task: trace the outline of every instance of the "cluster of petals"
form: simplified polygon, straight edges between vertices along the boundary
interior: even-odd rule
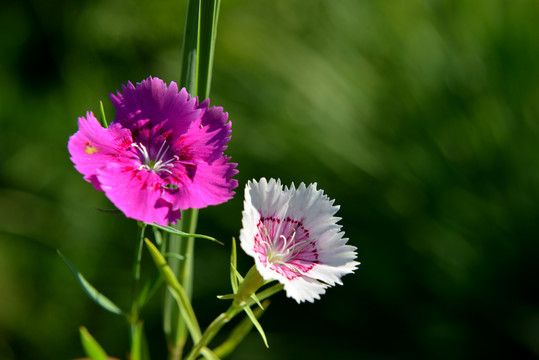
[[[321,190],[317,190],[316,182],[307,186],[302,182],[296,190],[294,183],[288,188],[281,185],[280,180],[262,178],[260,181],[249,181],[245,189],[244,209],[240,234],[241,247],[246,253],[254,258],[257,270],[265,280],[276,280],[283,284],[287,295],[300,303],[304,301],[312,302],[325,293],[325,289],[336,284],[342,284],[341,277],[354,271],[357,267],[355,247],[348,245],[341,228],[337,223],[341,219],[334,216],[339,209]]]
[[[221,107],[209,107],[209,100],[199,103],[198,98],[191,98],[185,89],[178,90],[176,83],[172,82],[168,86],[161,79],[149,77],[135,86],[130,82],[110,98],[116,110],[115,120],[106,128],[102,127],[92,112],[88,112],[86,117],[81,117],[78,122],[79,130],[69,138],[68,149],[76,169],[99,191],[103,191],[112,203],[128,217],[148,223],[164,225],[176,222],[181,216],[181,210],[191,208],[201,208],[226,202],[234,195],[233,189],[237,187],[237,181],[231,178],[237,173],[236,164],[229,162],[230,158],[223,154],[231,132],[231,123]]]

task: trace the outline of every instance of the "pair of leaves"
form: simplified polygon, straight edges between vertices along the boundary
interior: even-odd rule
[[[236,270],[237,264],[237,257],[236,242],[234,237],[232,240],[231,265],[230,263],[230,277],[233,294],[236,295],[238,291],[241,282],[244,280],[240,273]],[[243,309],[259,333],[263,340],[266,347],[269,347],[265,333],[255,314],[253,312],[249,305],[243,303]],[[262,310],[264,310],[259,300],[254,293],[251,298],[257,303]]]

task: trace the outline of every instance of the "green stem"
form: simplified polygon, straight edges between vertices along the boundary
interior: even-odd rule
[[[182,59],[180,84],[184,86],[192,97],[202,97],[202,101],[209,97],[212,73],[216,32],[220,0],[189,0],[182,49]],[[194,238],[180,238],[170,235],[167,245],[167,252],[180,255],[182,260],[171,258],[168,261],[171,268],[190,299],[192,294],[194,249]],[[171,295],[167,292],[164,305],[164,329],[168,340],[169,352],[169,360],[176,360],[181,359],[183,348],[187,340],[188,332],[185,324]],[[182,231],[193,234],[196,230],[198,215],[198,209],[188,209],[182,213],[182,220],[177,227]]]
[[[199,16],[199,0],[189,0],[188,5],[184,34],[182,46],[181,73],[180,77],[181,85],[187,89],[188,93],[192,96],[196,96],[197,70],[197,59]]]
[[[168,252],[181,255],[182,260],[170,256],[168,260],[169,265],[184,289],[189,299],[191,299],[193,286],[194,242],[194,238],[187,238],[174,235],[170,235],[168,241]],[[168,336],[169,350],[169,359],[172,360],[180,359],[188,336],[187,328],[176,303],[172,296],[167,292],[165,299],[164,318],[165,330]],[[183,220],[178,224],[179,230],[190,233],[195,233],[197,224],[198,214],[198,209],[189,209],[182,213]]]
[[[140,360],[141,348],[142,325],[139,319],[140,307],[138,296],[139,298],[140,276],[141,268],[142,250],[146,225],[142,223],[140,231],[139,240],[136,247],[133,271],[133,279],[134,279],[132,295],[131,313],[129,317],[131,338],[131,360]]]
[[[208,327],[204,332],[199,342],[197,342],[185,360],[193,360],[197,358],[202,349],[206,347],[219,331],[222,327],[238,314],[246,307],[249,307],[255,304],[255,301],[246,290],[246,294],[241,296],[244,301],[239,301],[235,300],[226,312],[220,314]],[[283,289],[282,284],[276,284],[257,294],[257,298],[262,301]],[[252,289],[253,285],[258,288],[258,280],[253,280],[255,281],[248,280],[245,285],[244,289]],[[257,275],[250,275],[255,279]],[[246,280],[251,272],[251,270],[246,277]]]
[[[196,94],[204,99],[208,98],[210,93],[216,36],[217,30],[217,26],[221,0],[200,0],[199,7],[198,47],[197,71]]]
[[[226,312],[220,314],[208,327],[204,332],[200,340],[193,348],[186,360],[195,360],[198,356],[203,348],[206,347],[224,325],[227,323],[239,312],[236,305],[232,305]]]
[[[229,334],[226,340],[217,347],[213,349],[213,354],[221,359],[229,355],[243,340],[251,330],[253,326],[253,322],[249,317],[245,317]],[[257,319],[260,318],[269,305],[270,301],[266,299],[266,301],[262,303],[263,309],[257,307],[253,311],[254,315]]]

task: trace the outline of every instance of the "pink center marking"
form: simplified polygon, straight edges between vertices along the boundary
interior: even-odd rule
[[[319,255],[314,241],[310,239],[309,231],[304,227],[302,222],[288,217],[284,219],[273,217],[261,217],[257,225],[258,232],[255,236],[255,247],[254,249],[263,265],[275,271],[284,276],[289,280],[301,276],[311,270],[318,262]]]

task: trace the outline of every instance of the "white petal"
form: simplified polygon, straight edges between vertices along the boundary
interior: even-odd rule
[[[314,302],[314,300],[320,299],[320,295],[324,294],[326,289],[328,285],[315,280],[305,276],[302,277],[299,277],[285,283],[284,286],[287,296],[293,298],[299,303],[304,302],[302,301]]]

